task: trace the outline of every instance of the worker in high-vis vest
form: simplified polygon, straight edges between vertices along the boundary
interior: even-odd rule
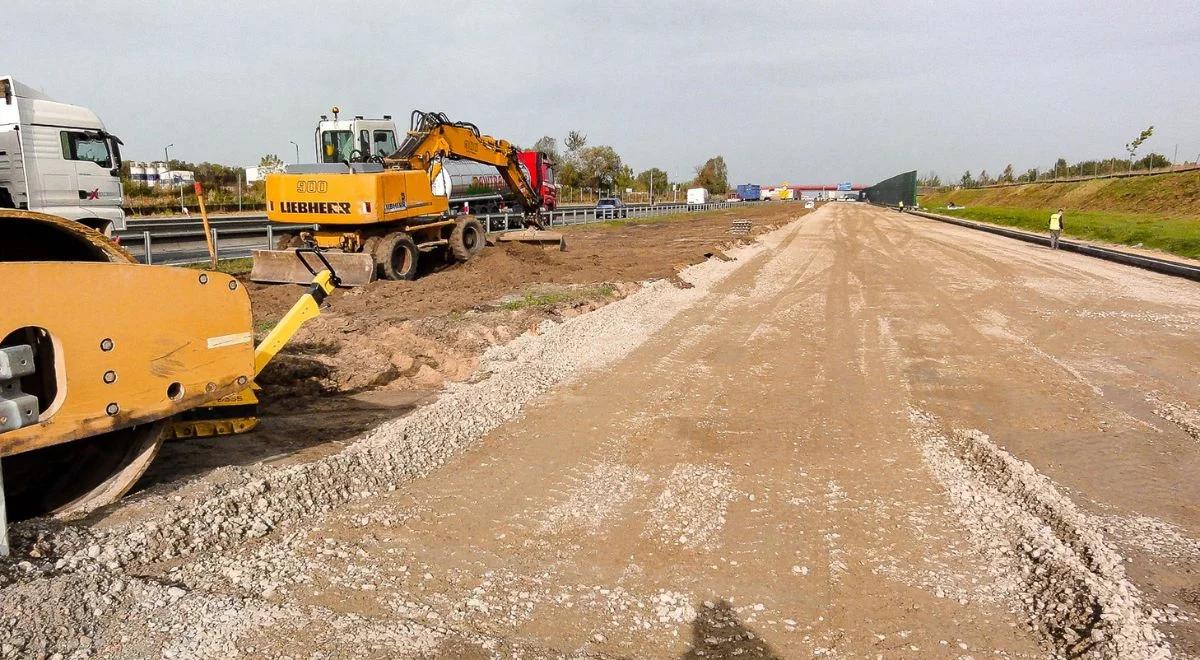
[[[1051,214],[1049,222],[1050,238],[1050,245],[1051,249],[1058,250],[1059,239],[1062,233],[1064,226],[1064,213],[1062,207],[1055,213]]]

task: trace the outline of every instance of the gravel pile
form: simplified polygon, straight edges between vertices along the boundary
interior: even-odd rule
[[[649,475],[625,465],[611,462],[602,462],[593,466],[592,471],[577,482],[572,484],[566,499],[553,507],[544,515],[539,525],[542,532],[560,532],[573,529],[583,529],[598,532],[606,518],[616,509],[630,501],[649,479]]]
[[[650,514],[653,525],[649,527],[663,544],[697,548],[706,547],[716,534],[724,527],[726,511],[729,505],[740,493],[731,487],[732,475],[728,468],[696,464],[680,464],[673,469]]]
[[[932,415],[913,410],[910,416],[922,445],[925,462],[949,495],[953,504],[1001,580],[1011,591],[1027,615],[1031,628],[1059,653],[1074,657],[1169,658],[1170,646],[1154,625],[1155,616],[1143,604],[1140,591],[1127,580],[1121,556],[1109,545],[1099,528],[1047,479],[1027,463],[1014,458],[977,430],[957,431],[949,435],[941,434]]]
[[[1200,441],[1200,413],[1185,404],[1165,401],[1154,394],[1146,396],[1147,401],[1151,404],[1156,415],[1175,424],[1193,439]]]
[[[35,579],[5,588],[1,610],[0,658],[162,657],[167,658],[227,657],[237,655],[236,642],[248,632],[299,616],[298,610],[232,596],[208,594],[106,570]]]
[[[238,638],[238,626],[266,626],[258,615],[238,611],[255,601],[265,617],[292,615],[260,600],[211,595],[141,580],[138,589],[145,590],[115,610],[98,609],[94,601],[106,597],[112,580],[134,584],[121,570],[186,557],[190,564],[218,558],[223,551],[272,534],[286,540],[289,528],[301,528],[321,514],[428,474],[496,427],[518,416],[524,403],[585,370],[600,367],[626,355],[763,248],[754,244],[728,249],[732,261],[711,259],[679,273],[692,287],[678,288],[665,281],[654,282],[630,297],[562,323],[545,322],[539,330],[487,351],[474,382],[449,384],[437,402],[377,428],[338,453],[310,463],[281,467],[261,467],[238,470],[218,484],[198,482],[187,487],[187,495],[142,498],[135,510],[154,514],[91,527],[41,520],[17,526],[13,552],[22,563],[0,563],[0,584],[5,584],[0,605],[0,619],[9,622],[0,639],[15,655],[25,656],[29,650],[77,648],[63,636],[87,632],[102,611],[122,622],[121,628],[190,624],[192,614],[175,616],[169,609],[142,608],[138,603],[194,599],[200,609],[233,613],[210,621],[215,639],[172,628],[148,631],[145,644],[160,649],[164,640],[194,639],[205,646],[182,650],[184,656],[223,656],[226,641]],[[310,567],[286,565],[286,541],[244,567],[216,567],[222,578],[260,598],[270,598],[275,587],[307,572]]]

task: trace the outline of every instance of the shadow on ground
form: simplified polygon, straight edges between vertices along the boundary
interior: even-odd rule
[[[700,610],[693,624],[691,644],[692,648],[680,657],[686,660],[701,658],[714,658],[777,659],[782,657],[756,633],[739,620],[735,611],[729,602],[723,599],[715,603],[713,607],[706,607]]]
[[[135,487],[135,492],[202,475],[214,469],[229,466],[245,466],[263,462],[274,463],[294,463],[314,460],[337,451],[353,438],[386,421],[403,416],[432,399],[436,395],[428,391],[389,392],[376,391],[352,394],[330,393],[284,400],[267,400],[260,407],[260,424],[254,431],[242,435],[167,441],[145,474]]]

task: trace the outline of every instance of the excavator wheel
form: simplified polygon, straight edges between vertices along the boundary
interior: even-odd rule
[[[379,268],[379,273],[383,278],[391,280],[413,280],[417,278],[419,255],[419,251],[415,243],[409,234],[402,232],[395,232],[386,235],[376,244],[373,253],[373,257]]]
[[[465,262],[482,250],[485,245],[485,238],[486,234],[480,221],[473,216],[463,215],[458,217],[449,239],[449,247],[455,259],[461,262]]]
[[[131,489],[153,460],[162,443],[166,419],[0,458],[9,519],[85,511],[115,501]],[[77,261],[137,263],[132,255],[100,234],[76,222],[45,214],[14,210],[0,210],[0,261]]]

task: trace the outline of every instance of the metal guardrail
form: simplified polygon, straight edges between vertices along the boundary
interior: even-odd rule
[[[1133,266],[1173,276],[1200,281],[1200,266],[1123,251],[1060,238],[1059,249]],[[907,209],[903,212],[926,218],[1007,237],[1048,247],[1050,243],[1049,237],[1034,233],[970,221],[959,218],[915,210]]]
[[[204,262],[208,260],[204,231],[197,220],[139,221],[116,233],[122,245],[143,263],[173,265]],[[276,225],[268,222],[265,216],[210,219],[213,244],[220,259],[249,257],[255,249],[275,249],[275,232],[291,233],[317,225]],[[576,207],[544,212],[543,219],[551,228],[616,220],[647,218],[679,213],[715,210],[734,207],[736,203],[717,202],[693,206],[680,203],[649,206],[633,205],[625,207],[615,214],[612,210]],[[477,215],[488,233],[493,233],[523,228],[524,216],[518,213]]]

